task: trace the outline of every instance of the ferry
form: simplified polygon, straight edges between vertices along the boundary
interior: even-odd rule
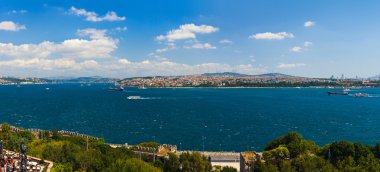
[[[116,88],[109,88],[108,91],[113,91],[120,92],[124,91],[124,88],[123,87],[120,87]]]
[[[348,92],[329,92],[326,94],[331,95],[348,95]]]
[[[369,94],[365,93],[357,93],[352,95],[354,96],[352,97],[369,97]]]
[[[148,89],[143,85],[141,86],[139,86],[138,89]]]
[[[132,100],[141,99],[143,98],[140,96],[128,96],[127,98]]]

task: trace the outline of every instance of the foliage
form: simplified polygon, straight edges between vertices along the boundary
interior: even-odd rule
[[[255,162],[255,171],[283,171],[290,172],[294,171],[307,172],[311,171],[320,172],[330,172],[341,171],[348,172],[352,171],[359,172],[364,172],[369,171],[380,172],[380,161],[379,157],[380,149],[380,142],[374,147],[361,144],[362,143],[354,143],[345,141],[335,142],[328,144],[321,148],[314,144],[314,142],[304,140],[301,135],[291,132],[274,140],[268,144],[265,148],[266,151],[263,152],[263,156],[266,161],[265,163]],[[291,154],[289,159],[283,157],[286,148],[289,149],[290,154]]]
[[[152,166],[145,162],[135,158],[130,158],[132,159],[120,160],[116,160],[116,162],[112,163],[110,167],[106,169],[106,171],[113,172],[119,171],[132,172],[158,172],[162,171],[158,168]]]
[[[279,161],[284,159],[288,159],[290,156],[290,155],[289,151],[287,147],[283,145],[280,145],[280,146],[276,148],[271,150],[265,151],[263,153],[264,160],[269,161],[274,160]]]
[[[150,155],[141,155],[141,159],[130,149],[125,147],[113,148],[108,145],[101,139],[95,139],[76,136],[66,136],[56,132],[44,132],[44,137],[41,139],[36,138],[30,131],[13,132],[10,124],[3,124],[0,133],[0,138],[4,143],[4,148],[19,152],[20,146],[20,142],[23,141],[27,144],[28,154],[43,159],[50,160],[54,162],[53,172],[79,171],[117,171],[146,172],[150,171],[179,172],[210,172],[212,168],[208,158],[198,153],[185,152],[178,156],[169,152],[168,158],[158,157],[154,158]],[[291,132],[268,143],[263,154],[263,161],[256,160],[254,163],[255,172],[293,172],[297,171],[302,172],[307,172],[311,171],[320,172],[352,171],[363,172],[367,171],[380,172],[380,142],[373,147],[357,143],[342,141],[328,144],[321,148],[311,141],[306,140],[298,133]],[[229,166],[215,170],[225,172],[235,171],[237,170]],[[150,142],[140,144],[140,146],[153,147],[158,147],[158,143]]]
[[[221,171],[219,172],[237,172],[237,169],[233,168],[234,167],[226,166],[228,167],[223,167]]]
[[[197,152],[193,153],[185,152],[186,153],[182,153],[179,157],[179,160],[182,165],[182,171],[190,171],[205,172],[209,171],[212,169],[211,164],[206,157]]]
[[[294,132],[289,132],[289,133],[274,140],[267,144],[265,148],[266,151],[274,149],[280,146],[280,145],[284,145],[289,150],[291,158],[295,158],[300,155],[302,154],[311,153],[316,153],[319,149],[317,145],[313,142],[312,141],[304,140],[302,135],[299,134]]]
[[[144,142],[139,144],[136,146],[147,147],[158,148],[160,144],[155,142]]]
[[[71,166],[72,165],[68,164],[55,163],[52,169],[51,168],[51,172],[71,172],[73,171]]]

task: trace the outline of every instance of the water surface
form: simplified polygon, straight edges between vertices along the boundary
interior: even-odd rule
[[[163,88],[141,90],[134,88],[128,88],[123,92],[107,92],[108,84],[94,84],[90,86],[77,84],[62,84],[60,85],[24,85],[20,87],[12,86],[0,86],[0,122],[5,122],[25,128],[58,129],[70,130],[105,138],[106,142],[134,144],[147,141],[155,141],[163,143],[176,144],[183,149],[203,150],[203,145],[206,150],[240,151],[249,149],[262,150],[267,142],[289,131],[296,131],[302,134],[308,139],[314,140],[321,145],[337,140],[346,140],[373,144],[380,141],[380,98],[375,96],[380,95],[380,89],[364,89],[356,91],[369,93],[375,97],[367,98],[356,98],[348,96],[327,96],[328,89],[266,88],[219,89],[205,88]],[[130,96],[140,96],[144,99],[136,100],[126,99]]]

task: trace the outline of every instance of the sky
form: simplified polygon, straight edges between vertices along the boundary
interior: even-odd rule
[[[100,76],[121,78],[139,76],[178,75],[199,74],[209,72],[235,72],[247,74],[259,74],[276,72],[298,76],[315,77],[345,76],[350,77],[369,77],[380,74],[380,9],[380,1],[374,0],[361,1],[351,0],[326,0],[310,1],[286,0],[126,0],[0,0],[0,76],[22,76],[45,77],[68,76]]]

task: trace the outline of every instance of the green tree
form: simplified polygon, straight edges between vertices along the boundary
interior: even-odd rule
[[[135,158],[130,158],[132,159],[121,160],[119,159],[115,161],[117,162],[112,163],[110,167],[106,169],[106,171],[113,172],[119,171],[130,172],[158,172],[162,171],[158,168],[154,167],[149,164],[145,162]]]
[[[182,153],[179,158],[180,162],[182,165],[182,171],[188,171],[207,172],[211,170],[212,168],[211,164],[206,157],[197,152],[193,153],[185,152],[186,153]]]
[[[340,142],[333,142],[329,147],[331,155],[331,161],[334,165],[335,164],[339,161],[345,160],[346,158],[351,157],[351,158],[355,156],[355,147],[353,143],[351,142],[342,141]]]
[[[176,172],[180,171],[180,162],[178,156],[172,153],[170,153],[168,154],[169,158],[164,164],[164,171],[167,172]]]
[[[303,136],[297,133],[293,132],[290,132],[286,134],[286,135],[278,137],[278,138],[272,141],[268,144],[265,147],[265,151],[271,150],[283,145],[287,147],[290,153],[290,158],[294,158],[302,154],[312,153],[316,153],[317,152],[319,148],[314,142],[306,140],[303,139]]]
[[[373,152],[376,158],[380,159],[380,142],[378,143],[377,143],[373,149]]]
[[[223,167],[221,171],[219,172],[238,172],[238,170],[237,169],[233,167],[227,166],[228,167]]]
[[[303,172],[307,172],[311,171],[316,172],[332,172],[337,171],[332,164],[329,163],[324,159],[318,156],[301,156],[303,157],[299,157],[293,160],[292,165],[295,169],[296,171]]]
[[[73,170],[70,164],[67,164],[55,163],[52,169],[51,168],[51,172],[72,172]]]
[[[268,151],[264,151],[263,153],[263,157],[266,161],[270,161],[274,160],[278,162],[282,161],[281,160],[287,159],[291,156],[290,155],[289,151],[287,147],[283,145],[280,145],[280,146],[274,149]]]

